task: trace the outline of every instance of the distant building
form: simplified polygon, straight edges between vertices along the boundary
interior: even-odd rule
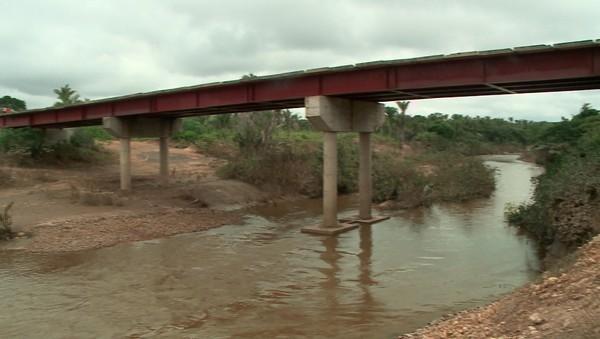
[[[7,107],[3,107],[2,106],[1,111],[3,114],[9,113],[11,113],[14,111],[11,108]]]

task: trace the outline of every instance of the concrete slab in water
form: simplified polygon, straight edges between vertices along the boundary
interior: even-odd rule
[[[339,234],[359,227],[359,223],[339,223],[337,227],[324,227],[320,224],[316,225],[308,226],[302,228],[300,232],[304,233],[322,235],[330,235],[330,236]]]
[[[385,220],[389,219],[391,217],[383,216],[376,216],[372,217],[369,219],[360,219],[360,217],[356,216],[357,217],[350,218],[346,218],[340,219],[341,222],[348,223],[357,223],[362,225],[365,224],[371,225],[372,224],[378,223]]]

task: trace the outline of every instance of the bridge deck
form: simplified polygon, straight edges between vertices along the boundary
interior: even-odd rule
[[[600,89],[600,39],[551,45],[538,45],[496,50],[440,55],[410,59],[371,62],[345,66],[308,70],[242,80],[214,83],[91,101],[59,108],[34,109],[0,116],[0,127],[69,127],[100,124],[103,117],[131,117],[135,116],[156,117],[177,117],[302,107],[306,96],[326,95],[373,101],[414,100],[432,98]]]

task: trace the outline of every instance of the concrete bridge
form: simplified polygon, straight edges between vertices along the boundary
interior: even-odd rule
[[[51,130],[90,125],[102,125],[120,140],[121,186],[123,190],[131,190],[130,138],[135,137],[160,137],[160,176],[165,183],[168,179],[168,138],[180,128],[180,117],[276,109],[306,107],[307,118],[315,128],[323,132],[324,148],[323,185],[323,223],[314,227],[307,227],[303,231],[324,234],[334,234],[356,227],[357,223],[372,223],[380,220],[371,216],[371,145],[370,136],[384,121],[384,108],[380,101],[409,100],[448,97],[512,94],[595,89],[600,88],[600,39],[548,45],[539,45],[408,59],[371,62],[353,65],[308,70],[275,75],[130,95],[81,103],[58,108],[35,109],[22,112],[0,115],[0,128],[38,127]],[[357,219],[350,222],[340,222],[337,218],[337,155],[336,134],[340,132],[355,132],[360,134],[359,213]]]

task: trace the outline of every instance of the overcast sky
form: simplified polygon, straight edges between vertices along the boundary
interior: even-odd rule
[[[600,38],[600,1],[567,0],[439,1],[363,0],[219,0],[105,0],[95,1],[45,0],[0,0],[0,41],[3,47],[0,56],[0,95],[10,95],[26,100],[29,108],[49,106],[55,101],[52,89],[68,83],[84,97],[93,99],[208,82],[237,79],[248,73],[263,75],[310,68],[467,51]],[[600,90],[561,93],[422,100],[414,101],[409,109],[409,114],[426,114],[437,112],[522,118],[537,120],[556,120],[574,113],[586,101],[600,108]]]

